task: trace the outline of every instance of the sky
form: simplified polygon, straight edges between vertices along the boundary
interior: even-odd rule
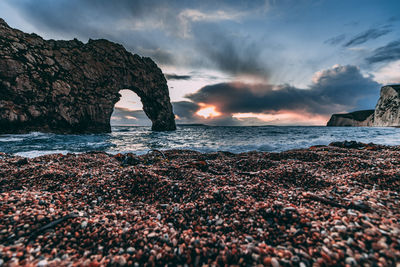
[[[85,42],[89,39],[105,38],[123,45],[130,52],[150,57],[159,65],[166,77],[177,123],[201,123],[211,125],[325,125],[331,114],[374,108],[379,97],[380,86],[400,83],[400,0],[352,0],[244,0],[240,1],[140,0],[0,0],[0,16],[11,26],[27,32],[34,32],[46,39],[78,39]],[[122,99],[116,104],[111,124],[150,125],[150,121],[143,112],[139,97],[132,92],[121,88]]]

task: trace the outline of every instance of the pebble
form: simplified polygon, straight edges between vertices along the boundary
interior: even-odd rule
[[[141,266],[230,266],[346,266],[395,266],[400,260],[400,187],[398,166],[400,166],[400,147],[375,146],[373,151],[355,142],[343,147],[339,144],[275,153],[250,152],[239,154],[220,152],[205,154],[193,151],[163,151],[165,159],[156,153],[138,156],[121,154],[114,156],[101,152],[63,155],[48,155],[30,159],[18,168],[14,168],[21,157],[9,155],[0,159],[0,264],[8,266],[18,265],[83,266],[114,266],[118,265]],[[128,164],[127,158],[135,160],[135,164]]]
[[[352,209],[348,209],[347,212],[348,215],[353,216],[357,216],[357,212],[356,214]]]
[[[81,229],[82,227],[83,229],[87,227],[88,223],[87,221],[82,221],[81,225]]]
[[[132,255],[132,253],[133,255],[136,250],[134,249],[136,248],[130,247],[129,248],[128,247],[126,251],[128,251],[126,252]]]
[[[335,227],[335,231],[336,230],[340,232],[345,232],[347,229],[347,227],[343,225],[335,225],[334,229]]]
[[[357,261],[352,257],[347,257],[345,261],[346,263],[347,264],[351,266],[355,266],[357,265]]]
[[[271,258],[271,265],[274,267],[279,267],[280,265],[277,259],[275,258]]]
[[[42,260],[38,262],[37,265],[39,267],[43,267],[48,266],[48,264],[47,260]]]
[[[253,240],[253,237],[249,236],[247,236],[245,237],[248,242],[253,242],[254,238]]]
[[[146,236],[149,238],[153,238],[157,236],[158,235],[154,232],[151,233]]]

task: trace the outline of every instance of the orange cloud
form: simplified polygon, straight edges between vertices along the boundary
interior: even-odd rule
[[[298,112],[290,110],[281,110],[275,113],[236,113],[232,114],[232,117],[241,121],[246,121],[246,119],[255,118],[261,121],[272,124],[287,125],[325,125],[328,118],[327,116],[312,114],[302,111],[298,111]]]
[[[215,106],[211,105],[207,105],[203,103],[199,103],[199,104],[201,107],[201,109],[196,112],[196,115],[203,117],[206,119],[211,118],[217,117],[223,114],[217,111]]]

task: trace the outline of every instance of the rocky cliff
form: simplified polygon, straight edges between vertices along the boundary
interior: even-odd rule
[[[370,110],[358,111],[350,113],[344,114],[334,114],[330,119],[327,124],[327,126],[396,126],[400,126],[400,85],[389,85],[381,87],[380,97],[376,106],[374,110]]]
[[[374,110],[362,110],[364,111],[359,111],[343,114],[333,114],[327,124],[327,126],[369,126],[369,124],[374,113]]]
[[[400,85],[391,85],[389,86],[385,86],[381,88],[380,97],[376,106],[373,119],[373,126],[400,126]]]
[[[90,40],[85,44],[77,40],[65,41],[45,40],[35,34],[27,34],[9,27],[4,20],[0,19],[0,133],[22,133],[32,131],[39,131],[69,133],[87,133],[110,132],[110,118],[115,104],[121,96],[118,92],[122,89],[129,89],[135,92],[142,100],[144,113],[152,120],[152,130],[172,130],[176,128],[166,80],[162,72],[151,59],[132,54],[125,50],[123,46],[106,40]]]

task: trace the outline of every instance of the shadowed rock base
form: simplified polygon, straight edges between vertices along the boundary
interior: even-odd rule
[[[159,131],[176,129],[173,111],[170,101],[167,83],[163,73],[151,59],[131,54],[121,45],[104,40],[90,40],[86,45],[78,40],[64,41],[45,40],[34,34],[27,34],[11,28],[0,18],[0,133],[23,133],[31,131],[66,133],[90,133],[111,132],[110,119],[115,104],[120,98],[119,90],[124,89],[130,89],[140,97],[143,104],[143,110],[152,122],[152,129]]]

